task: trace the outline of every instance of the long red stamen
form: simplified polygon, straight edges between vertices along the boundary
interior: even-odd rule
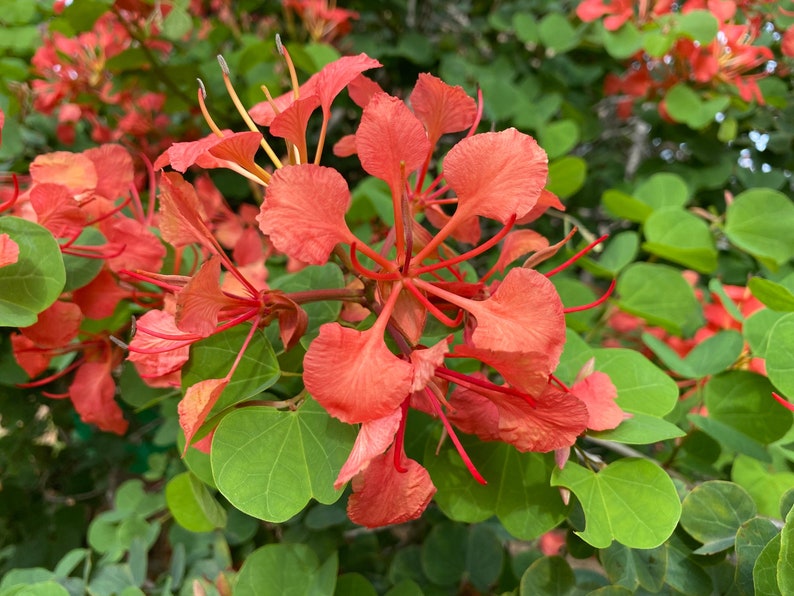
[[[83,358],[79,358],[62,370],[43,378],[25,383],[16,384],[17,387],[25,389],[41,387],[64,376],[79,366],[84,362]]]
[[[397,471],[401,473],[407,472],[407,468],[402,465],[402,457],[404,453],[404,441],[407,417],[409,408],[410,396],[403,401],[401,405],[401,417],[395,440],[394,455],[394,466]]]
[[[562,389],[566,392],[570,393],[571,391],[569,387],[557,377],[555,375],[551,374],[549,376],[550,381],[554,382],[556,384]]]
[[[93,220],[86,222],[85,226],[93,225],[110,217],[122,211],[126,206],[130,204],[132,200],[131,196],[128,196],[118,205],[111,210],[106,213],[104,213]]]
[[[794,404],[788,401],[781,396],[774,392],[772,392],[772,396],[776,401],[789,410],[794,412]]]
[[[457,315],[454,320],[447,316],[436,306],[420,291],[415,287],[410,279],[406,279],[404,285],[427,309],[433,316],[446,326],[453,327],[457,327],[462,321],[464,312],[459,309]]]
[[[450,424],[432,391],[425,387],[425,391],[434,410],[441,420],[448,434],[465,465],[471,474],[477,482],[483,485],[487,485],[487,482],[477,470],[473,463],[460,442],[451,424]]]
[[[544,274],[548,278],[565,269],[592,250],[594,247],[603,242],[610,236],[608,235],[603,235],[578,252],[572,257],[557,267]]]
[[[376,272],[364,267],[359,261],[356,255],[356,251],[359,249],[359,245],[354,242],[350,247],[350,253],[351,263],[357,272],[366,277],[379,281],[398,281],[401,277],[400,272],[390,272],[384,273]]]
[[[537,403],[535,399],[528,394],[511,387],[497,385],[489,381],[477,378],[442,367],[436,368],[436,375],[447,380],[476,391],[476,387],[520,398],[527,402],[531,407],[536,407]],[[446,357],[456,357],[452,353]]]
[[[569,313],[578,312],[594,308],[600,305],[608,299],[614,290],[616,285],[616,281],[614,278],[611,282],[609,287],[605,293],[599,298],[595,301],[588,304],[577,306],[565,308],[564,307],[563,312],[567,314]]]
[[[205,338],[203,336],[198,334],[184,333],[178,335],[160,332],[141,325],[139,321],[136,324],[138,334],[141,332],[153,337],[169,341],[182,342],[198,341]]]
[[[422,267],[413,270],[413,273],[417,275],[442,268],[448,267],[471,259],[488,250],[496,244],[509,233],[516,221],[516,215],[513,214],[507,224],[494,236],[479,246],[455,257]]]
[[[0,213],[7,210],[11,209],[16,202],[19,196],[20,192],[20,188],[17,175],[12,173],[12,180],[14,188],[14,193],[12,197],[7,201],[3,203],[0,203]]]

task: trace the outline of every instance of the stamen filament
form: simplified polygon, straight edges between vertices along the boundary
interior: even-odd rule
[[[224,134],[216,124],[212,118],[205,104],[206,90],[203,82],[201,79],[197,79],[199,84],[199,88],[197,92],[198,96],[198,101],[200,109],[204,118],[212,132],[218,137],[223,138]]]
[[[565,308],[562,311],[566,314],[588,310],[596,307],[600,305],[608,299],[612,293],[616,285],[616,281],[614,278],[611,282],[609,287],[605,293],[598,299],[588,304]]]
[[[461,322],[463,318],[463,310],[459,309],[456,318],[452,319],[445,315],[439,308],[432,304],[426,296],[414,286],[410,279],[405,279],[404,284],[405,288],[415,296],[431,314],[443,324],[450,327],[457,327]]]
[[[366,277],[379,281],[395,281],[399,280],[401,276],[398,272],[392,272],[382,273],[376,272],[364,267],[359,261],[356,255],[356,251],[360,245],[354,242],[350,247],[350,256],[353,267],[357,272]]]
[[[548,272],[544,274],[548,278],[558,273],[571,265],[576,261],[591,251],[594,247],[603,242],[610,236],[608,234],[602,236],[586,246],[586,247],[578,252],[573,256],[562,264]]]
[[[408,411],[410,400],[410,396],[405,399],[401,405],[401,418],[395,439],[394,452],[394,466],[397,471],[401,473],[407,472],[407,468],[402,465],[402,457],[404,453],[404,441]]]

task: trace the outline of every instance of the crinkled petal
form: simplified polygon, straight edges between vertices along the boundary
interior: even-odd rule
[[[599,371],[592,373],[571,387],[571,392],[587,406],[589,416],[587,425],[589,429],[598,431],[616,428],[627,415],[616,403],[617,390],[608,375]]]
[[[332,102],[343,89],[364,71],[381,66],[380,62],[362,53],[355,56],[344,56],[326,65],[317,75],[316,92],[319,98],[324,113],[329,113]]]
[[[328,323],[320,326],[320,334],[311,344],[304,358],[304,383],[310,394],[333,416],[347,423],[367,422],[389,415],[403,402],[410,392],[412,380],[413,366],[392,353],[387,347],[379,330],[371,329],[363,332],[343,327],[336,323]]]
[[[202,204],[199,200],[195,190],[180,174],[171,172],[163,174],[161,178],[160,209],[161,216],[160,227],[162,238],[176,248],[182,247],[194,243],[198,243],[210,248],[215,248],[210,241],[211,233],[205,222],[207,218]]]
[[[314,94],[305,98],[300,99],[294,102],[274,118],[270,127],[269,132],[273,135],[285,139],[297,147],[303,156],[306,152],[306,132],[309,119],[314,111],[320,104],[320,98]]]
[[[372,459],[384,453],[392,443],[399,426],[402,415],[402,411],[398,408],[391,414],[385,417],[370,421],[363,424],[361,426],[351,453],[340,471],[333,487],[338,490],[352,478],[367,466]]]
[[[565,341],[565,321],[562,302],[554,286],[545,276],[532,269],[515,268],[510,270],[493,295],[485,301],[467,301],[466,309],[474,315],[478,324],[472,335],[472,343],[474,347],[497,351],[512,352],[533,352],[546,354],[552,371],[557,366]]]
[[[215,158],[233,163],[238,165],[250,172],[255,172],[257,167],[254,157],[260,147],[260,144],[263,137],[261,133],[254,131],[243,131],[245,132],[234,133],[224,138],[219,142],[208,149],[208,153]]]
[[[29,192],[30,203],[36,213],[38,223],[47,228],[56,238],[70,238],[79,235],[82,231],[86,222],[86,214],[79,206],[72,193],[63,185],[48,182],[34,185]]]
[[[149,271],[159,271],[166,255],[166,249],[157,236],[143,223],[127,217],[119,217],[102,220],[99,225],[100,229],[108,241],[123,248],[120,254],[106,259],[107,265],[112,271],[117,272],[124,269],[131,270],[137,269]]]
[[[19,333],[12,333],[10,337],[13,354],[18,365],[27,373],[30,378],[34,378],[40,375],[48,368],[52,357],[52,353],[37,346],[27,337]]]
[[[85,155],[63,151],[58,151],[36,156],[29,168],[32,181],[36,184],[48,182],[64,186],[77,198],[86,198],[91,195],[96,187],[98,180],[96,169],[93,161]]]
[[[191,166],[195,164],[200,157],[204,155],[214,146],[221,142],[224,137],[220,137],[213,133],[203,138],[196,141],[180,142],[174,143],[161,155],[157,159],[154,164],[155,170],[161,169],[168,165],[179,172],[183,173]],[[222,135],[227,136],[233,133],[229,130],[223,130]]]
[[[275,247],[282,252],[305,263],[320,265],[326,262],[337,243],[349,243],[355,240],[346,223],[344,217],[351,201],[347,182],[336,169],[310,164],[284,166],[275,172],[267,189],[258,219],[261,231],[268,236]]]
[[[548,247],[549,243],[547,238],[533,230],[527,229],[521,229],[509,233],[504,239],[502,247],[496,265],[497,269],[501,272],[511,263],[520,257],[532,252]]]
[[[178,294],[176,302],[175,322],[177,327],[184,332],[192,333],[206,337],[212,334],[217,327],[220,310],[224,307],[234,305],[235,301],[226,296],[220,289],[220,281],[221,263],[219,257],[214,256],[204,263],[198,271]]]
[[[74,303],[78,305],[87,318],[100,320],[111,316],[119,302],[130,294],[120,287],[113,273],[108,268],[103,268],[95,278],[86,285],[73,291],[72,296]]]
[[[562,211],[567,210],[557,195],[544,188],[541,193],[535,206],[528,212],[524,215],[516,220],[516,225],[524,225],[533,222],[544,214],[550,207]]]
[[[584,403],[571,394],[549,388],[541,397],[535,400],[535,405],[530,405],[526,400],[508,395],[501,397],[496,403],[499,413],[499,434],[501,440],[512,445],[522,452],[546,452],[570,446],[587,427],[588,412]]]
[[[81,420],[89,424],[95,424],[102,430],[120,435],[126,432],[128,425],[120,408],[114,398],[116,386],[111,374],[110,362],[86,362],[79,367],[69,388],[69,396]]]
[[[96,194],[106,199],[113,201],[128,194],[134,180],[134,166],[132,158],[127,150],[118,144],[104,144],[99,147],[88,149],[82,153],[94,163],[98,179],[95,191]]]
[[[429,504],[436,490],[426,469],[413,460],[404,458],[402,464],[406,472],[399,472],[394,467],[393,446],[388,452],[373,459],[364,471],[353,479],[353,492],[349,498],[347,511],[351,521],[366,527],[373,528],[402,523],[419,518]]]
[[[536,204],[547,181],[548,169],[548,159],[545,152],[532,137],[511,128],[500,132],[478,134],[460,141],[448,153],[443,162],[443,172],[445,179],[458,197],[457,209],[454,215],[456,219],[477,215],[493,219],[506,224],[514,214],[518,219],[528,213]]]
[[[133,362],[139,374],[144,380],[161,377],[180,370],[189,358],[189,346],[194,336],[182,333],[176,326],[173,315],[163,310],[150,310],[138,319],[138,330],[129,345],[130,349],[128,360]],[[162,335],[174,338],[184,337],[184,339],[163,339],[147,333],[143,329],[149,329]]]
[[[455,347],[454,355],[467,358],[474,358],[495,369],[513,387],[530,395],[536,395],[543,392],[547,384],[549,375],[553,370],[546,353],[534,352],[510,352],[478,348],[464,344]]]
[[[356,142],[357,152],[363,168],[368,173],[387,182],[394,196],[398,196],[402,193],[403,175],[411,173],[422,165],[430,150],[430,144],[422,124],[401,100],[384,93],[379,93],[374,95],[363,112],[360,124],[356,133]]]
[[[19,245],[7,234],[0,234],[0,267],[4,267],[16,263],[19,257]]]
[[[495,403],[481,392],[464,387],[455,387],[449,399],[450,409],[447,413],[448,420],[463,432],[474,435],[485,441],[495,441],[500,440],[499,427],[499,411]]]
[[[349,96],[354,103],[363,109],[367,106],[373,95],[380,92],[384,92],[379,84],[362,74],[358,74],[350,83],[347,87]]]
[[[38,315],[38,321],[33,325],[19,330],[36,345],[43,348],[54,348],[66,346],[76,337],[83,319],[83,315],[78,305],[73,303],[59,300]]]
[[[425,125],[430,144],[434,145],[443,134],[458,132],[465,130],[473,125],[478,110],[475,101],[459,86],[451,86],[434,76],[423,72],[419,77],[410,97],[410,102],[414,112],[419,120]]]
[[[449,336],[429,348],[421,349],[417,349],[411,352],[410,358],[414,368],[414,376],[411,391],[414,392],[420,391],[426,387],[435,374],[436,369],[444,364],[444,359],[448,352],[448,346],[453,336]]]

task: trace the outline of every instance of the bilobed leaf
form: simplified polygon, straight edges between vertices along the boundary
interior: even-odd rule
[[[546,188],[560,198],[565,199],[573,195],[583,187],[587,174],[587,162],[580,157],[567,155],[549,163],[549,167],[548,182]]]
[[[615,189],[609,189],[604,192],[601,199],[603,206],[612,214],[617,217],[640,223],[644,222],[653,211],[652,207],[646,203],[630,195]]]
[[[268,544],[254,551],[247,556],[237,576],[235,587],[235,596],[281,596],[285,594],[309,594],[316,576],[320,569],[320,563],[314,551],[308,545],[282,543],[284,544]]]
[[[594,350],[596,370],[607,373],[618,391],[617,403],[625,412],[645,414],[652,416],[661,417],[672,411],[678,399],[678,388],[671,378],[641,354],[633,350],[619,348],[615,349],[603,348]]]
[[[653,175],[637,187],[632,195],[638,199],[648,205],[655,211],[673,207],[684,207],[689,200],[690,192],[686,183],[679,175],[670,173],[658,173]]]
[[[611,56],[618,59],[626,59],[633,55],[642,48],[643,38],[635,25],[629,20],[619,29],[615,31],[610,31],[605,28],[602,31],[602,41],[607,52]]]
[[[702,273],[711,273],[717,268],[717,251],[714,239],[705,221],[678,207],[666,207],[655,211],[645,220],[644,233],[647,240],[643,245],[643,249],[658,256]]]
[[[652,549],[632,549],[614,541],[610,546],[600,552],[600,559],[611,583],[632,588],[633,593],[639,586],[652,593],[658,593],[664,584],[668,565],[668,550],[665,545]]]
[[[0,327],[27,327],[37,322],[37,314],[50,306],[59,296],[65,285],[66,275],[60,248],[50,232],[45,228],[35,223],[14,216],[5,216],[0,219],[0,234],[6,234],[20,247],[17,262],[0,268]]]
[[[735,578],[736,584],[741,594],[749,596],[755,594],[753,578],[753,567],[764,547],[774,538],[778,535],[778,529],[771,520],[761,517],[753,517],[741,525],[736,536],[735,549],[737,561]]]
[[[791,509],[786,517],[785,525],[780,534],[781,538],[780,552],[777,564],[777,578],[780,590],[785,594],[793,593],[794,589],[794,509]]]
[[[702,309],[692,288],[681,275],[680,271],[668,266],[649,263],[634,263],[624,269],[618,279],[616,291],[620,297],[618,303],[622,310],[643,318],[651,325],[659,325],[674,335],[687,335],[703,325]]]
[[[549,49],[557,53],[563,53],[577,46],[579,42],[578,34],[568,20],[562,13],[557,12],[553,12],[546,15],[541,21],[539,25],[539,35],[541,43]]]
[[[786,313],[779,312],[766,308],[757,311],[747,318],[742,327],[743,334],[754,356],[765,358],[769,345],[769,335],[776,322],[782,318]]]
[[[779,534],[768,542],[759,555],[753,568],[753,579],[755,590],[755,594],[763,594],[766,596],[781,596],[781,591],[778,583],[777,574],[777,567],[781,549],[781,535]]]
[[[565,559],[558,556],[553,557],[543,557],[532,563],[522,576],[519,591],[519,596],[566,596],[576,587],[576,580],[573,570]]]
[[[691,39],[705,45],[712,41],[717,34],[719,28],[719,24],[714,14],[707,10],[695,10],[684,14],[680,15],[675,22],[677,32],[685,35]]]
[[[570,460],[562,470],[555,469],[552,475],[551,485],[567,487],[575,494],[585,512],[585,531],[575,533],[595,548],[606,548],[615,540],[628,547],[649,549],[659,546],[671,535],[677,524],[681,511],[681,505],[673,482],[661,468],[648,460],[627,458],[613,462],[596,474]]]
[[[707,550],[697,549],[704,554],[718,552],[734,545],[736,535],[741,525],[756,515],[757,509],[750,495],[737,484],[723,481],[708,481],[696,487],[683,499],[681,515],[681,526],[694,538],[704,544]]]
[[[166,486],[165,493],[166,500],[169,509],[179,525],[192,532],[206,532],[226,526],[226,512],[217,502],[203,483],[190,472],[185,472],[173,477]]]
[[[732,330],[725,330],[717,333],[698,344],[684,359],[687,367],[693,371],[696,379],[719,373],[723,371],[735,363],[739,357],[743,348],[743,338],[739,332]]]
[[[794,257],[794,235],[790,234],[794,226],[794,204],[786,195],[768,188],[754,188],[740,193],[728,206],[726,212],[725,232],[729,240],[735,245],[751,254],[773,269]]]
[[[769,444],[781,438],[788,431],[792,424],[792,415],[771,398],[773,387],[765,377],[748,371],[740,371],[736,370],[723,373],[711,378],[705,386],[704,397],[710,418],[728,425],[762,444]]]
[[[663,419],[646,414],[634,413],[630,417],[621,422],[619,426],[613,430],[588,432],[587,436],[619,443],[630,444],[648,444],[685,436],[685,432],[675,425]]]
[[[606,270],[613,275],[617,275],[621,270],[632,262],[636,258],[639,247],[639,238],[636,232],[630,231],[625,231],[610,237],[606,245],[604,250],[598,258],[597,265]]]
[[[780,471],[775,471],[773,467],[764,464],[750,457],[744,455],[740,455],[734,460],[731,472],[731,480],[746,489],[756,504],[759,514],[773,518],[780,515],[779,505],[783,496],[794,484],[794,472]]]
[[[436,456],[436,440],[428,441],[423,462],[430,473],[437,490],[434,500],[449,519],[471,523],[482,521],[496,515],[511,534],[525,540],[536,538],[557,525],[565,518],[567,510],[557,490],[549,486],[548,480],[554,467],[553,457],[547,454],[520,453],[510,445],[493,442],[482,442],[473,437],[462,435],[460,439],[479,472],[486,478],[488,484],[484,486],[475,481],[463,463],[454,447],[444,446]]]
[[[794,311],[794,292],[782,284],[758,277],[754,277],[749,280],[748,286],[753,295],[765,305],[769,308],[775,311],[788,312]]]
[[[539,36],[537,20],[535,16],[527,13],[516,13],[512,19],[512,25],[515,31],[516,36],[521,42],[535,44],[539,41]]]
[[[580,136],[579,128],[573,120],[567,119],[549,123],[540,129],[538,133],[538,140],[541,145],[547,152],[549,159],[554,159],[563,156],[574,147],[578,143]]]
[[[240,510],[257,518],[273,522],[283,522],[302,510],[311,497],[324,504],[334,503],[342,494],[334,489],[333,484],[353,445],[356,429],[331,418],[314,400],[308,399],[295,411],[282,411],[267,407],[250,407],[236,410],[224,417],[215,432],[212,445],[211,458],[214,479],[221,493]]]
[[[280,378],[280,369],[272,347],[262,331],[256,330],[233,376],[209,414],[209,418],[230,406],[256,395],[274,384]],[[190,358],[182,371],[182,392],[199,382],[211,379],[223,379],[228,373],[231,365],[239,353],[250,330],[250,326],[246,324],[236,326],[207,338],[191,346]]]
[[[769,347],[766,354],[766,368],[768,377],[779,391],[789,397],[794,397],[794,313],[789,313],[778,320],[774,325],[769,334]]]

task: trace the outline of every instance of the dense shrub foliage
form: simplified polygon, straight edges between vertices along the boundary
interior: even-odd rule
[[[0,1],[0,544],[0,594],[649,594],[786,594],[794,592],[794,205],[792,198],[794,3],[763,0],[428,2],[169,0]]]

